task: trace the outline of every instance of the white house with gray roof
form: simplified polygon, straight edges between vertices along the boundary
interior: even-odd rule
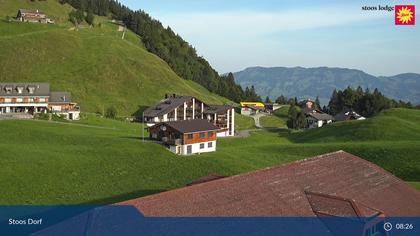
[[[20,117],[29,118],[36,114],[52,112],[63,116],[68,119],[73,120],[79,119],[80,110],[76,103],[71,103],[71,94],[67,92],[50,92],[50,85],[47,83],[0,83],[0,113],[1,117],[16,118],[22,118]]]

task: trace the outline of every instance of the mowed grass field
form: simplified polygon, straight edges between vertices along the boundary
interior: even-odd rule
[[[414,123],[420,117],[420,111],[416,110],[395,109],[387,111],[368,121],[353,122],[333,125],[338,136],[348,135],[347,127],[372,127],[366,129],[371,138],[360,140],[350,136],[345,142],[339,139],[326,142],[319,130],[291,133],[285,129],[255,132],[248,138],[236,138],[218,139],[217,152],[213,153],[183,157],[174,155],[158,144],[142,141],[141,136],[142,132],[141,125],[118,121],[102,120],[98,117],[90,117],[77,123],[55,123],[44,121],[0,121],[0,130],[2,141],[0,145],[0,190],[0,205],[17,204],[55,204],[112,203],[126,200],[184,186],[193,180],[212,173],[227,175],[233,175],[335,151],[342,149],[375,163],[413,185],[419,187],[420,177],[420,134],[402,129],[387,129],[380,140],[374,133],[388,128],[378,126],[385,120],[395,120],[394,126],[402,126],[408,122],[416,130],[419,125]],[[314,132],[318,133],[319,139],[310,142],[303,141],[305,136],[313,138]],[[400,138],[388,139],[387,135],[394,137],[396,131]],[[324,132],[331,132],[328,127]]]

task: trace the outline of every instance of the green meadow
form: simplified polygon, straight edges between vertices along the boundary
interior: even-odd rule
[[[227,99],[211,93],[203,87],[192,81],[182,79],[173,72],[168,64],[155,55],[150,53],[144,48],[140,37],[129,31],[122,37],[123,33],[118,31],[118,26],[112,23],[109,19],[102,17],[96,17],[96,27],[83,26],[78,29],[66,24],[48,25],[44,24],[13,22],[6,22],[0,18],[0,82],[49,82],[52,91],[71,91],[73,101],[78,102],[84,112],[102,112],[109,107],[113,106],[117,109],[120,116],[131,116],[149,106],[164,98],[165,94],[172,93],[194,96],[210,104],[221,104],[232,103]]]
[[[218,139],[217,152],[186,157],[174,155],[158,144],[145,141],[141,138],[142,124],[104,119],[93,115],[86,115],[82,121],[60,123],[44,121],[0,121],[0,131],[2,139],[0,146],[0,190],[0,205],[13,204],[53,204],[112,203],[126,200],[184,186],[193,180],[211,173],[233,175],[293,161],[339,150],[348,151],[380,166],[413,185],[419,188],[420,176],[420,133],[411,131],[420,128],[416,122],[420,115],[420,110],[393,109],[382,113],[378,116],[366,121],[338,123],[322,129],[299,132],[291,132],[286,129],[273,129],[255,132],[248,138],[234,138]],[[334,141],[329,135],[333,128],[337,137]],[[384,121],[394,121],[393,125],[402,129],[391,127]],[[352,129],[360,130],[352,134],[347,133]],[[362,132],[366,132],[366,138],[360,139]],[[403,127],[407,124],[412,126],[411,130]]]
[[[260,124],[265,128],[283,128],[287,127],[287,123],[288,115],[289,105],[284,105],[279,109],[273,112],[273,114],[269,116],[265,116],[260,118]]]

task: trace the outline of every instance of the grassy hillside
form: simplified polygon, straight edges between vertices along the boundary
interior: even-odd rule
[[[241,114],[236,113],[235,116],[235,130],[239,131],[242,130],[246,130],[255,129],[255,122],[253,118],[241,115]]]
[[[141,142],[141,125],[103,119],[94,116],[90,116],[80,123],[56,123],[41,121],[0,121],[0,132],[2,136],[0,147],[0,165],[3,169],[0,173],[0,188],[3,192],[0,196],[0,204],[58,204],[81,203],[112,203],[183,186],[193,180],[211,173],[219,173],[225,175],[232,175],[305,158],[342,149],[375,163],[417,187],[420,179],[420,138],[402,136],[398,139],[390,140],[385,136],[375,140],[367,140],[363,142],[350,137],[344,142],[327,142],[297,143],[292,140],[295,134],[291,134],[286,130],[275,130],[254,132],[250,138],[218,139],[217,152],[187,157],[175,156],[163,147],[155,143]],[[406,122],[417,120],[415,115],[408,115]],[[392,111],[382,116],[392,115]],[[411,112],[405,109],[401,112]]]
[[[277,110],[270,116],[265,116],[260,118],[260,122],[263,127],[266,128],[283,128],[287,127],[287,123],[289,106],[287,105],[284,106]]]
[[[389,141],[410,140],[416,141],[420,140],[420,123],[418,122],[420,119],[420,110],[396,109],[392,109],[381,112],[377,117],[362,121],[339,122],[326,126],[321,129],[308,130],[308,131],[297,133],[293,136],[293,141],[304,143],[334,142],[357,141],[364,141],[385,140]]]
[[[24,23],[10,23],[0,21],[0,82],[49,82],[53,91],[66,90],[72,92],[74,101],[78,102],[81,106],[83,111],[100,112],[111,106],[115,106],[121,115],[131,115],[139,109],[149,106],[162,99],[165,93],[175,93],[195,96],[209,103],[221,104],[228,101],[223,98],[212,94],[194,82],[184,80],[176,75],[165,62],[156,56],[146,51],[142,45],[140,38],[130,32],[126,36],[125,40],[121,40],[122,32],[117,31],[117,25],[112,24],[109,19],[97,17],[97,23],[101,22],[101,26],[90,28],[86,27],[76,30],[65,24],[51,25]],[[48,14],[60,14],[68,10],[68,6],[62,6],[54,0],[50,0],[46,2],[35,2],[41,6],[49,6],[42,9]],[[21,5],[14,1],[2,1],[0,13],[11,11]],[[21,1],[23,7],[30,3],[26,1]]]

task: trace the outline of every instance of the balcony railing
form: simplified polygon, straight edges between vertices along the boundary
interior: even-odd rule
[[[32,101],[9,101],[7,102],[3,100],[2,101],[1,99],[0,104],[24,104],[39,103],[48,103],[48,101],[34,101],[36,100]]]
[[[167,137],[163,137],[162,140],[165,143],[169,145],[182,145],[182,139],[168,139]]]

